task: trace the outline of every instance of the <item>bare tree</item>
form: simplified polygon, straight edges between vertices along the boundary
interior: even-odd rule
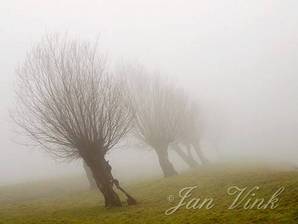
[[[178,88],[175,88],[173,84],[167,80],[163,79],[156,73],[147,72],[144,68],[140,67],[127,67],[122,70],[122,74],[126,74],[130,91],[131,104],[135,112],[135,136],[153,148],[157,155],[159,163],[165,177],[171,176],[177,174],[177,173],[169,159],[168,150],[169,145],[177,140],[181,130],[181,123],[183,123],[183,117],[185,110],[185,97]]]
[[[190,160],[194,160],[191,153],[192,146],[201,161],[202,165],[208,163],[208,159],[205,156],[201,149],[200,144],[200,134],[201,132],[199,118],[198,105],[194,102],[190,100],[189,100],[185,116],[184,122],[181,127],[182,131],[178,141],[186,147],[187,147],[187,160],[189,160],[191,164],[192,163],[194,162]],[[179,149],[179,146],[176,146],[176,150]]]
[[[97,44],[73,40],[58,35],[44,38],[28,55],[23,65],[17,70],[18,78],[18,86],[16,91],[18,98],[17,110],[14,116],[16,122],[32,140],[52,155],[69,160],[82,158],[91,170],[97,186],[103,195],[106,207],[121,206],[121,202],[113,187],[114,186],[121,190],[118,181],[113,178],[110,165],[104,156],[130,131],[133,115],[126,101],[124,86],[119,79],[108,71],[106,59],[103,54],[99,54]],[[127,201],[133,205],[136,201],[130,196]]]

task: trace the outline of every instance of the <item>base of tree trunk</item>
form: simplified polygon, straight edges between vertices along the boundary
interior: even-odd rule
[[[112,168],[108,162],[103,158],[98,159],[96,160],[93,158],[88,164],[86,161],[87,166],[91,169],[89,169],[93,176],[93,180],[94,180],[98,189],[100,190],[104,197],[105,205],[106,208],[115,207],[119,207],[123,206],[118,195],[114,190],[114,187],[121,191],[127,198],[127,201],[128,205],[136,205],[137,201],[127,192],[121,187],[119,181],[113,177],[112,172]]]
[[[115,207],[121,207],[122,205],[121,201],[119,197],[116,192],[112,189],[110,189],[106,192],[102,192],[104,196],[105,202],[105,206],[106,208]]]
[[[178,174],[178,173],[174,168],[174,167],[170,161],[169,162],[168,153],[168,148],[166,147],[162,147],[155,149],[155,150],[157,154],[160,166],[164,175],[164,177],[168,177],[173,176]]]
[[[94,179],[98,188],[103,195],[105,203],[105,207],[109,208],[110,207],[121,207],[122,205],[121,201],[118,195],[114,190],[113,185],[113,178],[111,172],[111,168],[107,161],[103,158],[99,157],[100,158],[92,158],[92,160],[86,161],[92,173]]]
[[[136,199],[135,199],[126,191],[121,187],[119,181],[116,179],[114,179],[113,182],[114,184],[117,188],[119,190],[127,197],[127,204],[130,205],[136,205],[137,203]]]

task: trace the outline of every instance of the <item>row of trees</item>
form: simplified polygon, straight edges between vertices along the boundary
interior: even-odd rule
[[[32,140],[52,155],[69,160],[82,159],[86,170],[92,175],[94,182],[104,197],[106,207],[121,206],[121,201],[114,188],[118,189],[126,195],[128,204],[135,204],[136,200],[121,187],[118,180],[113,177],[112,168],[105,157],[109,151],[129,134],[151,147],[157,154],[159,163],[165,177],[177,174],[175,169],[168,156],[170,148],[175,151],[192,167],[198,165],[191,153],[191,147],[195,150],[203,163],[208,162],[200,150],[198,138],[199,134],[197,107],[182,90],[176,87],[168,80],[163,79],[159,76],[140,67],[128,66],[113,74],[108,67],[107,58],[99,52],[97,44],[93,45],[89,43],[55,36],[45,38],[33,48],[17,71],[18,77],[18,86],[16,91],[18,100],[16,112],[13,117],[16,122]],[[188,148],[186,152],[182,147]]]
[[[129,94],[131,106],[135,114],[133,134],[138,139],[153,149],[156,153],[161,168],[165,177],[171,176],[177,174],[175,169],[169,158],[169,149],[173,149],[189,166],[194,167],[198,165],[191,153],[191,146],[196,150],[203,164],[207,162],[199,147],[198,140],[199,134],[197,105],[189,99],[183,90],[176,87],[174,83],[169,80],[162,78],[159,73],[149,72],[140,66],[129,66],[122,70],[121,76],[126,78]],[[182,149],[184,145],[187,149],[187,153]]]

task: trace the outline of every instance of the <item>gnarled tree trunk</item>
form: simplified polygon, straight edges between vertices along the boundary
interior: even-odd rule
[[[168,177],[170,176],[177,175],[178,174],[174,167],[170,161],[168,155],[168,150],[167,146],[160,146],[156,148],[155,147],[155,151],[158,157],[159,163],[164,175],[164,177]]]
[[[122,206],[122,204],[119,197],[113,188],[114,182],[113,183],[114,180],[111,173],[111,169],[110,166],[103,156],[99,155],[97,155],[90,157],[89,155],[87,159],[85,159],[85,160],[91,171],[94,179],[99,190],[100,190],[104,197],[105,203],[105,207],[117,207]]]
[[[122,192],[126,196],[128,205],[133,205],[137,204],[137,202],[134,197],[133,197],[126,191],[121,187],[119,181],[113,177],[112,172],[112,168],[109,163],[109,162],[105,160],[104,156],[98,154],[97,156],[94,156],[86,160],[86,163],[90,170],[95,181],[96,185],[98,188],[102,193],[104,197],[105,203],[105,207],[117,207],[122,206],[122,204],[119,197],[116,192],[115,192],[113,187],[115,187]]]

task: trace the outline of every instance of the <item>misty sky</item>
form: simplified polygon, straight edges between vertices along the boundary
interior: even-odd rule
[[[0,183],[21,181],[27,178],[38,178],[58,173],[59,175],[80,170],[80,165],[76,163],[64,164],[51,160],[48,155],[14,143],[15,135],[9,113],[14,108],[14,98],[13,85],[15,76],[14,70],[24,59],[31,46],[47,33],[60,32],[91,41],[99,37],[102,49],[107,52],[111,61],[116,64],[124,62],[139,63],[153,69],[158,69],[177,80],[200,103],[202,124],[205,130],[202,142],[203,147],[218,150],[222,159],[252,156],[265,157],[296,162],[298,157],[298,1],[292,0],[215,0],[205,1],[195,0],[191,1],[159,0],[127,0],[123,1],[107,0],[103,1],[87,0],[46,1],[30,0],[8,0],[0,4],[0,81]],[[146,151],[135,152],[129,149],[112,157],[116,167],[136,167],[141,161],[150,167],[157,166],[153,153]]]

